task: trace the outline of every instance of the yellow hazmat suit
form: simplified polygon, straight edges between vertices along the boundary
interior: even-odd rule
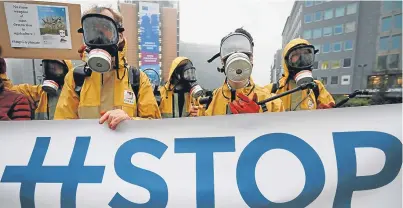
[[[325,88],[323,84],[319,81],[315,79],[319,92],[319,96],[315,99],[315,93],[309,89],[301,91],[285,96],[281,98],[286,111],[301,110],[308,110],[317,109],[320,103],[321,104],[333,106],[335,102],[333,98],[329,92]],[[290,49],[296,45],[303,44],[310,45],[310,43],[303,39],[294,39],[287,44],[283,50],[282,59],[282,64],[284,71],[283,77],[279,80],[278,85],[278,89],[275,93],[280,94],[297,87],[296,83],[294,79],[289,79],[290,74],[287,65],[285,61],[285,57]],[[272,92],[273,84],[268,84],[265,88],[271,92]]]
[[[140,84],[137,102],[132,88],[129,82],[128,73],[128,68],[125,67],[125,54],[127,50],[127,44],[125,44],[123,50],[119,52],[119,69],[108,72],[103,74],[94,72],[88,77],[86,77],[79,96],[75,91],[75,84],[72,70],[66,75],[65,82],[56,110],[55,115],[55,120],[72,119],[96,119],[100,118],[102,112],[117,109],[121,109],[134,119],[145,118],[161,118],[160,112],[156,101],[153,92],[149,79],[144,72],[140,72]],[[116,76],[118,71],[119,78]]]
[[[230,89],[226,82],[222,86],[214,91],[212,100],[209,106],[204,113],[201,111],[200,115],[209,116],[222,115],[231,114],[230,107],[229,109],[229,104],[233,95],[232,94]],[[254,92],[257,96],[257,102],[264,100],[274,95],[265,89],[254,84],[253,80],[250,77],[250,83],[247,87],[236,90],[236,94],[241,93],[249,97],[249,99],[253,99]],[[280,112],[285,111],[281,100],[277,99],[266,104],[267,112]],[[239,99],[235,94],[235,100],[239,100]],[[263,112],[261,108],[259,112]]]
[[[35,107],[35,120],[53,120],[56,107],[60,94],[60,92],[55,95],[51,95],[47,93],[42,89],[42,85],[21,84],[17,85],[13,85],[11,81],[8,78],[6,74],[0,74],[0,78],[4,79],[5,87],[13,91],[26,95],[30,101],[30,102],[34,103]],[[67,66],[70,72],[73,68],[71,60],[64,60],[64,62]]]
[[[161,97],[160,109],[162,117],[165,118],[177,118],[179,117],[178,94],[174,92],[174,86],[171,84],[170,80],[176,69],[178,67],[190,61],[188,58],[184,57],[179,57],[175,58],[171,65],[169,73],[168,82],[164,85],[159,88],[160,93]],[[192,98],[191,97],[188,91],[184,96],[185,101],[181,116],[182,117],[188,117],[190,113],[189,111],[191,107]]]

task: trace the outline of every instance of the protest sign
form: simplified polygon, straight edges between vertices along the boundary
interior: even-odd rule
[[[9,33],[10,35],[11,47],[36,48],[61,48],[70,49],[72,48],[71,41],[71,33],[69,19],[68,7],[63,6],[40,5],[8,2],[4,3]]]
[[[192,118],[133,121],[125,121],[115,132],[93,120],[6,122],[0,123],[0,204],[6,208],[23,207],[130,207],[138,205],[149,207],[323,207],[402,207],[402,180],[401,176],[402,154],[402,104],[392,105],[326,110]]]
[[[78,48],[82,45],[82,37],[77,31],[81,26],[81,8],[79,4],[71,4],[50,2],[32,1],[9,1],[5,2],[0,2],[0,23],[1,27],[0,34],[0,44],[3,49],[3,57],[8,58],[50,59],[72,59],[70,60],[80,59],[78,52]]]

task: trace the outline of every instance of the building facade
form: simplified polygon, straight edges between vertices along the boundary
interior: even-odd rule
[[[283,39],[283,47],[291,40],[295,38],[305,38],[320,51],[315,57],[314,68],[313,73],[315,78],[322,81],[328,90],[333,94],[348,94],[357,89],[371,89],[376,86],[376,82],[382,79],[382,74],[389,73],[393,73],[393,76],[385,76],[390,80],[395,80],[391,86],[401,88],[401,26],[401,2],[383,1],[296,1],[284,27],[282,35]]]
[[[125,28],[125,36],[129,42],[127,58],[128,56],[128,63],[133,66],[140,68],[144,68],[145,60],[145,55],[150,57],[150,62],[154,62],[155,64],[159,64],[159,72],[161,81],[163,82],[167,81],[170,67],[173,60],[179,56],[180,31],[179,10],[179,1],[149,1],[125,0],[121,3],[119,3],[119,9],[122,14]],[[147,51],[143,52],[142,45],[147,44],[144,39],[144,35],[142,41],[141,34],[145,32],[140,29],[142,27],[140,18],[144,8],[138,8],[143,2],[146,4],[155,4],[159,8],[158,12],[159,18],[159,35],[156,54],[150,55]]]
[[[283,69],[282,64],[282,49],[278,49],[280,50],[277,50],[274,56],[273,63],[271,69],[271,74],[270,72],[271,78],[271,83],[276,83],[282,76]]]

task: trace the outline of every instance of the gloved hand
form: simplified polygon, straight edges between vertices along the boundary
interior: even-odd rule
[[[6,73],[6,63],[4,59],[5,58],[0,58],[0,74],[2,74]]]
[[[86,48],[86,45],[83,45],[79,48],[78,53],[80,54],[80,58],[83,58],[83,55]]]
[[[317,108],[318,109],[327,109],[332,108],[336,105],[332,102],[328,104],[324,104],[320,103]]]
[[[241,100],[235,100],[231,103],[229,105],[230,108],[232,113],[234,114],[253,113],[258,113],[260,109],[260,107],[257,103],[257,96],[255,93],[252,100],[247,97],[247,96],[240,93],[238,93],[237,96]]]

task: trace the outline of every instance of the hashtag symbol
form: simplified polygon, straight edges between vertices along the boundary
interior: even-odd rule
[[[61,194],[61,208],[76,208],[76,195],[79,182],[80,183],[102,183],[105,166],[84,166],[84,164],[90,141],[90,137],[77,137],[71,157],[68,166],[43,166],[43,162],[45,158],[50,142],[50,137],[37,137],[35,145],[31,157],[27,166],[6,166],[1,182],[16,183],[21,183],[20,192],[20,198],[21,208],[35,208],[34,195],[35,197],[35,188],[37,183],[62,183]]]

